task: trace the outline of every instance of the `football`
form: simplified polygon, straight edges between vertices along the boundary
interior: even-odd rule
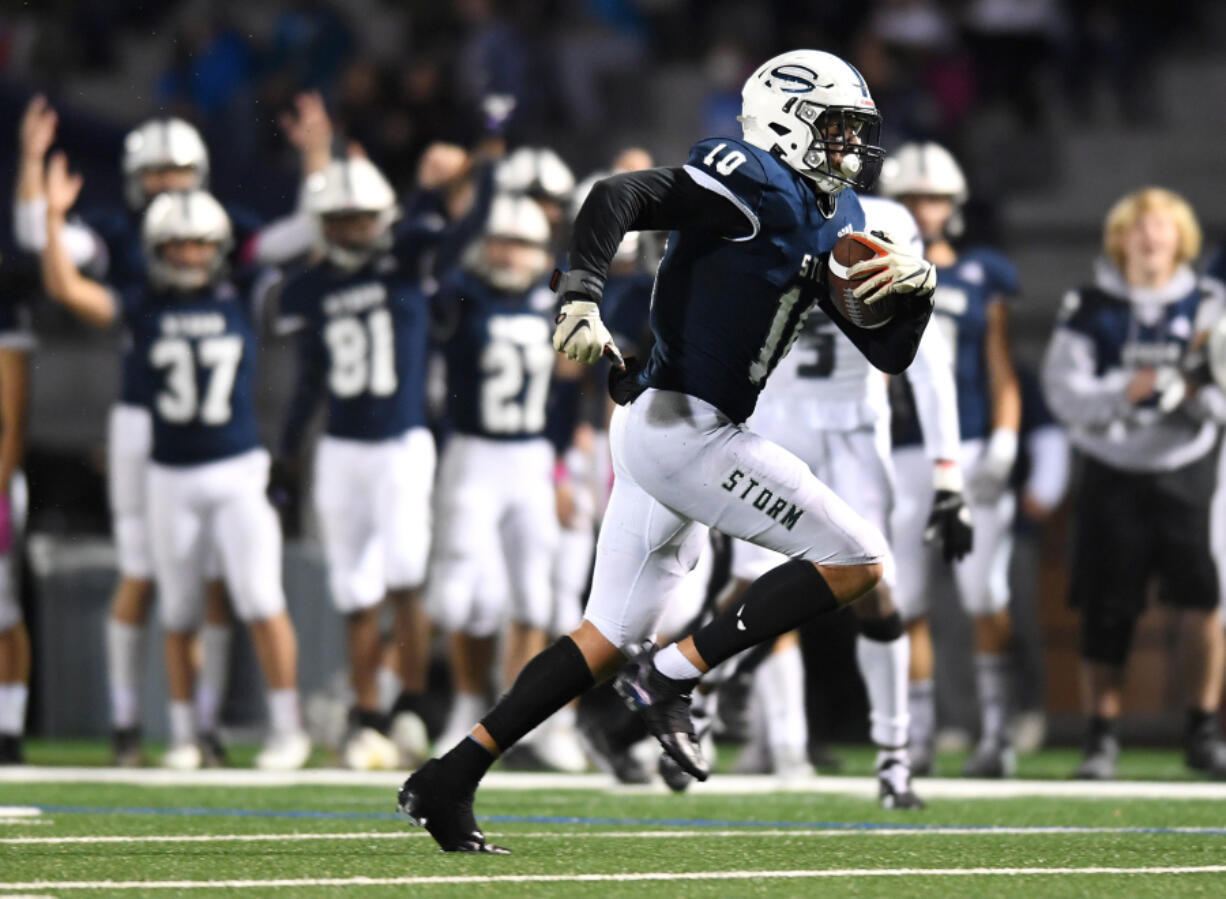
[[[858,327],[871,329],[883,326],[893,318],[896,311],[896,297],[889,295],[870,305],[855,297],[853,292],[860,282],[874,274],[871,270],[854,279],[848,277],[848,269],[857,263],[882,255],[880,249],[867,239],[851,234],[839,238],[830,254],[827,270],[827,282],[833,303],[843,317]]]

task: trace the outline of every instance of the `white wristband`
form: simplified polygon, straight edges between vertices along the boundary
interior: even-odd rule
[[[985,453],[985,457],[998,463],[1005,468],[1011,468],[1017,457],[1019,441],[1018,431],[1006,428],[994,428],[989,438]]]
[[[934,465],[933,480],[934,490],[961,493],[964,488],[964,480],[960,465],[956,462],[948,460],[940,460]]]

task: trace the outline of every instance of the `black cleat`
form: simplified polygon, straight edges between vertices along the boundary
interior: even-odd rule
[[[221,768],[229,765],[225,747],[216,731],[211,731],[200,735],[197,741],[202,757],[202,766],[206,768]]]
[[[631,746],[624,746],[603,728],[598,720],[590,720],[593,716],[580,715],[577,731],[581,746],[592,761],[601,769],[614,776],[619,783],[630,785],[644,785],[650,783],[651,778],[647,769],[634,754]]]
[[[683,771],[700,781],[705,781],[710,775],[710,765],[703,755],[690,714],[691,691],[697,680],[679,681],[666,677],[655,668],[650,658],[642,658],[626,667],[615,679],[614,687],[630,707],[640,713],[648,730]]]
[[[145,767],[148,763],[141,744],[141,732],[138,726],[116,729],[112,732],[113,764],[118,767],[128,768]]]
[[[912,786],[911,771],[908,764],[900,758],[888,758],[877,766],[877,775],[879,786],[879,800],[883,809],[917,810],[923,809],[926,805],[914,791]]]
[[[470,852],[496,854],[510,854],[510,850],[486,842],[484,835],[477,825],[473,812],[473,793],[462,794],[447,788],[439,760],[431,759],[403,783],[398,795],[398,810],[409,816],[413,823],[426,829],[444,852]]]
[[[1226,779],[1226,744],[1218,734],[1216,722],[1211,720],[1210,725],[1186,736],[1184,746],[1186,764],[1188,768],[1208,774],[1213,779]]]
[[[679,793],[685,792],[694,781],[693,777],[681,768],[679,764],[667,753],[661,753],[657,766],[658,773],[671,791]]]
[[[21,735],[13,735],[5,734],[0,736],[0,765],[19,765],[24,763],[24,755]]]

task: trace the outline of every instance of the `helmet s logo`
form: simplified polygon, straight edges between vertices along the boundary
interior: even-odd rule
[[[770,77],[779,81],[779,90],[788,93],[806,93],[813,90],[817,87],[818,74],[805,66],[793,63],[789,63],[777,67],[771,70]],[[768,79],[767,85],[771,86]]]

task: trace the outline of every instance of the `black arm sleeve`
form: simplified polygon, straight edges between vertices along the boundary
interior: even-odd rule
[[[700,186],[680,167],[662,167],[613,175],[596,183],[580,211],[575,222],[568,260],[570,269],[586,270],[604,279],[610,261],[624,235],[629,231],[654,230],[702,229],[731,237],[740,237],[751,233],[751,224],[732,201]]]
[[[933,306],[930,296],[900,297],[898,313],[887,324],[874,329],[859,328],[847,321],[822,290],[818,296],[818,305],[876,368],[890,375],[899,375],[907,369],[915,357],[920,340],[932,315]]]

